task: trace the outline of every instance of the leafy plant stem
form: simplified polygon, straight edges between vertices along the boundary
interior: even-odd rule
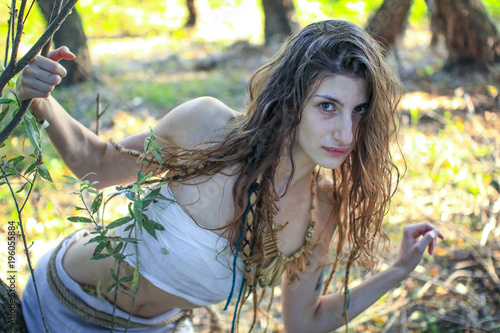
[[[20,209],[15,194],[9,181],[7,176],[5,180],[14,201],[16,207],[18,218],[18,224],[20,228],[21,236],[23,240],[24,250],[31,275],[33,282],[34,287],[37,298],[37,300],[40,310],[42,321],[44,325],[45,332],[49,333],[40,299],[37,285],[36,280],[29,253],[29,249],[27,243],[22,221],[22,215],[21,213],[24,206]],[[30,194],[37,176],[38,166],[35,171],[28,195],[24,203],[26,203]],[[0,166],[1,173],[5,175],[4,169]]]

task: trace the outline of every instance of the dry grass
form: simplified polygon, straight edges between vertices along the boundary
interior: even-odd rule
[[[409,222],[431,221],[440,227],[447,239],[439,245],[434,257],[426,256],[413,274],[399,286],[388,293],[376,304],[350,323],[349,330],[353,332],[491,332],[500,330],[500,242],[500,115],[498,82],[485,81],[473,83],[441,79],[433,74],[441,61],[429,56],[425,41],[411,48],[411,56],[406,57],[409,46],[401,50],[404,69],[403,78],[410,93],[401,105],[403,114],[400,142],[407,166],[406,174],[394,199],[391,212],[385,220],[386,231],[392,240],[391,250],[382,255],[377,269],[385,269],[393,259],[402,226]],[[93,126],[96,94],[100,93],[104,103],[111,107],[103,121],[103,137],[121,137],[142,130],[180,100],[160,100],[152,104],[148,97],[160,98],[174,77],[182,77],[188,86],[196,86],[181,98],[193,98],[198,90],[204,92],[216,83],[222,99],[231,99],[228,103],[235,107],[242,105],[244,99],[243,88],[249,75],[270,53],[261,48],[244,45],[228,51],[215,47],[211,54],[213,67],[210,71],[198,71],[197,66],[206,56],[195,58],[196,46],[192,46],[190,57],[176,58],[170,54],[148,61],[135,59],[129,63],[121,57],[119,64],[97,58],[103,85],[85,86],[59,91],[58,96],[77,118],[89,126]],[[75,227],[66,220],[77,201],[77,197],[67,197],[74,189],[72,184],[64,183],[62,175],[69,173],[46,141],[45,162],[55,180],[54,184],[39,182],[24,215],[29,242],[35,242],[30,250],[35,261]],[[270,316],[260,315],[256,331],[283,332],[278,291]],[[29,148],[22,137],[12,139],[1,152],[9,157]],[[3,186],[0,190],[0,211],[4,221],[13,219],[10,213],[13,209]],[[196,311],[194,320],[199,332],[209,332],[209,313],[201,309]],[[18,246],[18,293],[28,277],[25,261]],[[212,307],[220,314],[223,331],[230,329],[232,311],[222,312],[222,305]],[[130,85],[122,84],[132,80],[145,86],[131,94]],[[153,95],[146,94],[148,82],[160,92]],[[5,230],[1,229],[0,249],[6,248]],[[394,150],[398,166],[404,168],[403,158]],[[250,313],[244,310],[241,328],[248,322]],[[116,214],[122,213],[123,207],[119,202],[114,209]],[[5,268],[6,258],[3,254],[0,258],[0,267]],[[236,84],[243,93],[237,94],[231,90]],[[353,285],[363,278],[353,277]],[[332,290],[339,285],[334,282]]]

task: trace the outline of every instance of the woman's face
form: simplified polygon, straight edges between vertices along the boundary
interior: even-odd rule
[[[319,165],[325,168],[334,169],[340,166],[346,159],[354,147],[357,139],[356,134],[359,122],[363,114],[367,109],[369,101],[366,80],[359,78],[354,78],[342,75],[329,76],[322,80],[318,88],[310,97],[304,107],[302,118],[298,126],[297,140],[294,146],[294,159],[298,167],[310,164]]]

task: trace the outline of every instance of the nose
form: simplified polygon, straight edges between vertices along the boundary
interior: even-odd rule
[[[351,144],[353,140],[354,135],[353,134],[354,129],[353,128],[353,122],[352,117],[349,113],[349,115],[342,115],[341,119],[337,119],[333,133],[334,138],[340,145],[347,146]]]

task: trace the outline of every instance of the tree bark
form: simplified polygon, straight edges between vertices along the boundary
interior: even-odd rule
[[[411,0],[385,0],[375,14],[370,20],[366,28],[367,32],[384,46],[388,50],[394,48],[397,38],[404,33],[407,24],[408,16],[411,5]]]
[[[295,10],[292,0],[262,0],[262,4],[265,18],[264,23],[264,28],[265,42],[267,45],[273,42],[281,42],[293,31],[296,26],[294,22]]]
[[[196,9],[195,2],[194,0],[186,0],[186,7],[188,11],[188,18],[185,24],[185,27],[188,28],[193,27],[196,25],[197,19],[197,13]]]
[[[61,64],[65,67],[68,73],[61,85],[69,86],[86,81],[91,81],[95,79],[92,69],[90,54],[87,43],[87,39],[85,35],[82,23],[76,9],[73,9],[73,12],[67,17],[66,21],[62,24],[60,29],[54,35],[53,40],[55,47],[66,46],[76,55],[75,59],[71,61],[61,60]],[[46,20],[50,20],[54,0],[36,0]]]
[[[448,58],[443,68],[446,71],[451,71],[456,68],[460,68],[462,72],[464,66],[469,70],[489,71],[488,70],[492,64],[500,62],[500,40],[498,31],[488,16],[484,6],[480,0],[427,0],[427,5],[432,14],[431,19],[431,29],[435,35],[444,34],[445,45],[448,51]]]

